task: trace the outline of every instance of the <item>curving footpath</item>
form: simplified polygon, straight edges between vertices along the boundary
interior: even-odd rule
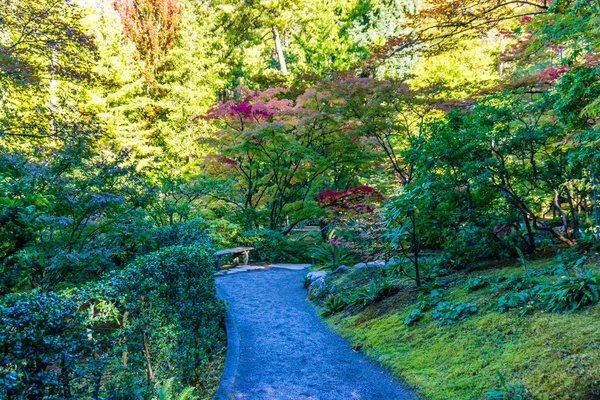
[[[403,400],[416,398],[412,392],[395,381],[382,369],[351,349],[349,343],[330,330],[318,317],[306,298],[306,292],[302,285],[302,277],[306,272],[301,269],[272,266],[272,268],[217,277],[217,286],[220,297],[229,302],[229,310],[226,322],[228,333],[228,351],[226,363],[217,399],[280,400],[297,400],[301,399],[328,400],[361,399]]]

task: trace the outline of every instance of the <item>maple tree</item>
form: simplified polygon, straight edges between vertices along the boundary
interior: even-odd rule
[[[145,62],[148,74],[152,75],[160,64],[161,60],[173,45],[177,37],[181,14],[181,6],[178,0],[114,0],[114,6],[120,15],[125,35],[133,42],[141,59]]]
[[[288,217],[293,216],[286,230],[290,229],[303,220],[312,216],[313,211],[305,206],[312,199],[311,195],[324,179],[340,179],[333,176],[347,165],[359,166],[367,159],[367,155],[358,156],[364,148],[353,139],[347,126],[325,114],[318,101],[324,98],[317,92],[310,89],[296,97],[286,98],[287,89],[277,88],[260,92],[242,91],[244,96],[241,101],[231,100],[220,104],[211,110],[205,118],[221,120],[225,127],[217,135],[217,142],[221,152],[208,158],[211,170],[222,175],[221,189],[210,195],[232,204],[244,214],[245,223],[250,227],[257,226],[260,220],[260,210],[264,207],[271,230],[280,227]]]

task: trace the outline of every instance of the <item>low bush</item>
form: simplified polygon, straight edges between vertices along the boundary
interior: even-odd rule
[[[383,287],[379,282],[372,280],[366,286],[356,289],[354,293],[355,304],[362,305],[366,305],[373,302],[380,300],[382,295]]]
[[[498,277],[492,285],[494,289],[502,291],[518,291],[530,289],[534,288],[537,284],[532,280],[523,274],[524,275],[515,275],[508,277]]]
[[[586,305],[596,303],[600,300],[600,274],[593,274],[592,270],[583,271],[579,270],[575,275],[561,277],[541,292],[545,307],[552,312],[568,311],[572,312]]]
[[[487,276],[480,276],[482,277],[477,277],[469,279],[467,282],[467,290],[471,292],[481,289],[487,286],[490,284],[489,279]]]
[[[534,288],[503,295],[495,302],[491,303],[491,310],[493,311],[506,312],[512,309],[521,309],[521,316],[533,310],[537,301],[537,296],[541,288],[539,286]]]
[[[321,316],[329,316],[334,314],[346,308],[351,304],[350,300],[338,294],[329,294],[324,301],[321,313]]]
[[[199,219],[193,219],[185,222],[175,223],[171,225],[157,227],[151,230],[150,233],[153,247],[149,251],[154,251],[164,247],[175,246],[184,246],[197,245],[211,251],[213,246],[212,240],[208,233],[206,221]]]
[[[261,230],[254,230],[245,232],[240,235],[238,239],[238,244],[244,246],[249,246],[254,247],[254,251],[250,253],[251,257],[257,261],[266,262],[287,262],[291,263],[302,262],[311,262],[308,245],[301,240],[294,240],[278,231],[263,229]]]
[[[413,310],[405,316],[404,320],[404,324],[407,325],[413,325],[424,317],[424,315],[423,311],[419,308]]]
[[[477,260],[496,258],[507,258],[513,255],[516,247],[520,240],[516,232],[506,235],[499,241],[489,229],[483,228],[473,224],[466,224],[461,230],[448,232],[445,238],[443,247],[444,251],[444,258],[452,260],[455,268],[460,268],[468,265]]]
[[[84,287],[58,293],[37,291],[5,296],[0,304],[0,387],[0,398],[116,398],[151,397],[157,383],[174,377],[179,385],[197,387],[200,396],[207,385],[206,379],[215,355],[223,352],[224,336],[222,325],[225,308],[221,301],[216,300],[212,261],[209,251],[201,246],[172,246],[138,258],[122,270],[114,273],[104,280]]]
[[[504,376],[500,373],[498,373],[499,383],[499,387],[497,388],[486,391],[485,396],[486,394],[485,400],[527,400],[533,398],[526,389],[522,386],[520,382],[510,383],[506,382]]]
[[[27,398],[34,399],[51,398],[56,399],[79,398],[89,394],[97,398],[96,386],[100,381],[107,358],[98,354],[105,337],[99,334],[89,335],[84,328],[89,320],[88,313],[81,310],[82,301],[76,295],[62,295],[52,292],[45,293],[35,290],[27,293],[6,295],[0,305],[0,383],[0,398]]]
[[[353,263],[354,260],[351,251],[346,247],[342,245],[338,245],[327,243],[322,244],[324,245],[313,247],[312,253],[317,261],[322,265],[329,268],[334,269],[341,265]]]
[[[438,305],[443,299],[443,293],[437,289],[433,289],[427,292],[423,292],[419,293],[418,298],[419,302],[419,306],[422,310],[426,310],[430,308]]]
[[[438,320],[441,325],[448,325],[467,318],[477,312],[478,308],[474,305],[470,303],[453,303],[446,301],[442,301],[437,305],[432,314],[432,318]]]

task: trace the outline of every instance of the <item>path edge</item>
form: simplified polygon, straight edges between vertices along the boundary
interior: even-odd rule
[[[233,393],[233,389],[235,382],[239,362],[240,348],[240,343],[239,332],[232,313],[230,311],[228,306],[224,320],[227,337],[227,349],[225,363],[223,369],[222,374],[217,392],[215,396],[215,400],[229,400],[234,398]],[[217,287],[217,295],[221,300],[225,300],[222,291]]]

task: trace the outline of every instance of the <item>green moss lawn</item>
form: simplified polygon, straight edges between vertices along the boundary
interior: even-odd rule
[[[470,302],[478,306],[478,312],[466,320],[442,327],[431,316],[431,310],[425,312],[424,319],[411,326],[404,325],[405,315],[415,308],[417,297],[412,288],[406,287],[396,294],[361,310],[341,312],[327,319],[331,326],[368,355],[382,364],[428,399],[436,400],[459,399],[484,399],[488,390],[499,387],[499,373],[511,384],[519,382],[529,395],[541,399],[585,399],[600,398],[600,304],[588,306],[574,313],[549,313],[539,308],[521,317],[521,309],[502,313],[491,310],[491,303],[510,288],[499,289],[491,286],[470,292],[467,288],[467,279],[486,275],[491,281],[501,277],[511,278],[533,270],[542,270],[553,263],[552,258],[544,258],[524,265],[518,263],[514,265],[454,274],[445,278],[444,300],[455,302]],[[365,271],[353,270],[337,278],[332,284],[341,287],[365,280]],[[557,277],[534,277],[535,282],[551,281]]]

